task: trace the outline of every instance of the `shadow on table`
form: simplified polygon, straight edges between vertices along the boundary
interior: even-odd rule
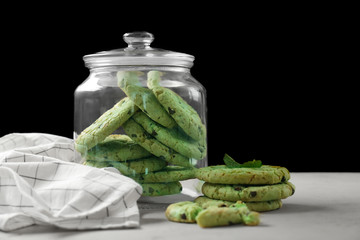
[[[141,218],[140,221],[140,226],[151,224],[151,225],[153,224],[157,224],[165,222],[168,222],[168,220],[164,218]]]
[[[140,226],[147,224],[156,224],[167,221],[165,214],[166,209],[169,204],[167,203],[138,203],[138,205],[140,213]]]
[[[31,225],[33,226],[30,226],[15,230],[10,232],[6,232],[7,234],[15,236],[20,236],[24,235],[25,236],[33,234],[36,234],[40,236],[42,235],[46,235],[50,233],[54,233],[55,234],[54,238],[58,239],[59,238],[65,238],[69,236],[79,235],[77,236],[79,236],[87,233],[93,231],[113,231],[115,232],[119,230],[124,231],[129,231],[138,229],[141,227],[127,228],[120,228],[98,229],[91,229],[81,230],[67,229],[59,228],[55,226],[54,226],[53,226]],[[0,239],[2,240],[1,236]]]
[[[54,232],[63,233],[66,235],[67,233],[71,235],[72,234],[76,232],[81,232],[78,230],[71,230],[63,229],[53,226],[31,225],[33,226],[30,226],[15,230],[10,232],[6,232],[6,233],[14,235],[18,235],[39,234],[43,234],[50,233]]]
[[[169,205],[169,203],[138,203],[138,207],[141,215],[142,211],[143,212],[154,210],[161,210],[165,211],[166,209]]]
[[[268,213],[276,212],[278,214],[283,214],[302,213],[311,212],[328,211],[332,209],[327,206],[317,205],[300,204],[296,203],[284,203],[281,209],[272,211]]]

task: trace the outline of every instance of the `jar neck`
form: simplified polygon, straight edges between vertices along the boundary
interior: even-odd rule
[[[101,67],[91,68],[89,69],[91,73],[111,72],[122,71],[148,71],[153,70],[164,71],[179,72],[186,73],[190,73],[190,68],[171,66],[107,66],[105,67]]]

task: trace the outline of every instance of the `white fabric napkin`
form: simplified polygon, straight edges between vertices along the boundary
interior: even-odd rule
[[[44,225],[52,225],[68,229],[97,229],[135,227],[139,227],[139,213],[137,202],[142,193],[142,187],[131,179],[122,175],[114,168],[110,168],[111,171],[91,167],[80,164],[77,160],[76,153],[74,149],[73,140],[55,135],[38,133],[15,133],[0,137],[0,231],[10,231],[35,224]]]

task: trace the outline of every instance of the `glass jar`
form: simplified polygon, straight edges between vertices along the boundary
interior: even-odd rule
[[[128,46],[124,48],[100,52],[84,56],[84,61],[90,72],[88,78],[75,89],[74,122],[74,137],[76,150],[81,153],[83,164],[99,167],[111,166],[116,168],[123,174],[133,178],[143,186],[144,195],[153,196],[171,194],[176,192],[158,190],[150,184],[162,184],[169,189],[171,184],[194,177],[194,169],[207,166],[206,107],[206,89],[189,73],[195,58],[191,55],[149,47],[154,38],[151,33],[143,32],[124,33],[124,39]]]

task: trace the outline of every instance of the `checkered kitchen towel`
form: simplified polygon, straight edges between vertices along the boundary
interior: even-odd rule
[[[67,138],[49,134],[30,133],[24,134],[13,133],[0,138],[0,230],[9,231],[35,224],[44,225],[52,225],[68,229],[101,229],[121,227],[139,227],[139,211],[136,203],[142,192],[142,187],[131,179],[121,175],[116,169],[112,168],[108,171],[91,167],[76,163],[77,159],[72,140]]]

